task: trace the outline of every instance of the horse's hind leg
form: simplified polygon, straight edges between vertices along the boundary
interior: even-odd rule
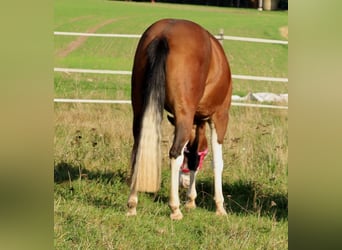
[[[222,176],[223,166],[222,147],[223,141],[227,126],[228,122],[228,113],[224,113],[220,115],[216,113],[213,117],[210,123],[211,133],[211,139],[213,155],[213,165],[214,175],[215,191],[214,198],[216,205],[216,214],[223,215],[227,214],[225,209],[223,205],[224,201],[222,190]]]
[[[128,216],[135,216],[137,213],[136,209],[138,202],[138,193],[136,185],[136,180],[133,176],[134,172],[134,168],[139,141],[140,131],[141,115],[139,115],[143,112],[139,108],[143,105],[139,102],[134,111],[133,126],[133,131],[134,141],[133,148],[131,154],[131,171],[130,182],[131,184],[130,189],[130,193],[128,198],[127,205],[128,210],[126,214]],[[137,102],[136,99],[135,102]]]
[[[198,171],[195,171],[191,170],[190,173],[190,184],[187,193],[188,200],[185,206],[188,209],[192,209],[196,208],[196,205],[195,200],[197,196],[196,185],[196,178]]]
[[[134,144],[131,157],[131,184],[130,193],[128,199],[127,206],[128,210],[126,214],[128,216],[133,216],[137,214],[136,209],[138,202],[138,193],[136,187],[136,183],[132,177],[132,176],[134,172],[134,163],[136,155],[137,146],[138,142],[136,141],[135,140]],[[136,136],[135,138],[139,137],[136,135],[135,135]]]
[[[136,209],[138,201],[137,191],[133,188],[130,193],[127,204],[128,210],[126,214],[128,216],[135,216],[137,214]]]
[[[182,212],[180,211],[179,188],[179,171],[184,159],[184,149],[189,140],[191,133],[192,125],[193,119],[192,121],[192,116],[176,116],[175,129],[175,135],[172,146],[169,153],[170,157],[171,173],[171,184],[169,206],[171,209],[171,213],[170,217],[174,220],[179,220],[183,218]]]

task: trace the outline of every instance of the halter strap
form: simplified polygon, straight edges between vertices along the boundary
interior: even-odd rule
[[[201,169],[202,167],[202,166],[204,159],[208,152],[208,148],[203,151],[199,152],[198,151],[198,155],[200,156],[199,164],[198,165],[198,169]]]

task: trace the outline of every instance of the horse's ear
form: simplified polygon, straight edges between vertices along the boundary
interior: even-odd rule
[[[173,116],[167,115],[167,118],[172,125],[175,125],[175,120]]]

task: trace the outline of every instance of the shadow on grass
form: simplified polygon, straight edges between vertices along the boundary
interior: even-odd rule
[[[225,202],[225,206],[228,214],[231,213],[242,215],[252,214],[252,215],[272,217],[277,220],[288,219],[288,198],[287,194],[277,193],[265,189],[261,184],[248,181],[244,182],[242,181],[238,181],[230,184],[223,184],[223,191]],[[210,180],[201,180],[196,183],[197,195],[196,202],[196,206],[211,211],[215,211],[216,207],[214,199],[214,183]],[[167,204],[169,197],[165,193],[156,197],[156,201],[160,201]],[[185,189],[180,189],[180,199],[185,202],[187,199]]]
[[[110,172],[96,171],[91,171],[81,167],[65,162],[61,162],[54,166],[54,182],[58,184],[69,181],[73,181],[81,178],[91,180],[99,180],[104,182],[109,183],[114,180],[119,180],[120,182],[127,183],[127,173],[120,170],[116,172],[108,171]]]
[[[81,202],[103,209],[112,209],[125,211],[126,207],[125,201],[117,197],[122,197],[123,187],[127,182],[127,173],[121,170],[113,172],[113,171],[88,170],[72,164],[64,162],[60,162],[54,166],[54,183],[58,184],[55,189],[55,193],[69,200],[76,199]]]
[[[223,183],[223,190],[226,209],[228,213],[243,215],[252,214],[252,215],[272,217],[277,220],[288,219],[288,198],[287,194],[271,192],[273,191],[264,187],[261,184],[250,181],[238,181],[231,183]],[[128,173],[123,171],[111,172],[91,171],[65,162],[61,162],[56,165],[54,169],[54,181],[56,184],[74,181],[80,178],[89,180],[100,181],[107,184],[120,181],[119,182],[126,186],[128,182]],[[198,181],[196,186],[198,195],[196,199],[196,206],[211,211],[215,211],[216,208],[213,195],[214,193],[214,185],[213,181],[208,179]],[[113,207],[113,200],[109,196],[103,197],[95,197],[97,194],[93,194],[90,200],[96,207]],[[155,195],[150,195],[152,200],[154,197],[155,202],[160,202],[167,206],[169,199],[168,186],[162,186],[161,190]],[[185,202],[186,200],[186,189],[180,189],[180,199]]]

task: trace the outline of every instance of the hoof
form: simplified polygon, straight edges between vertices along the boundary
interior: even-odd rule
[[[129,209],[127,213],[126,212],[126,216],[130,217],[131,216],[136,216],[137,213],[135,208],[133,209]]]
[[[188,210],[191,210],[196,208],[196,204],[195,201],[189,201],[185,204],[185,208]]]
[[[227,215],[227,213],[225,209],[224,208],[220,208],[216,210],[216,215],[221,216]]]
[[[175,212],[171,213],[170,218],[173,220],[180,220],[184,217],[183,216],[180,210],[177,212]]]

